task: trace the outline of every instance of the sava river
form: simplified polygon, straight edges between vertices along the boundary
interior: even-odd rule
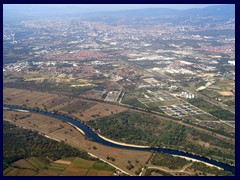
[[[89,127],[78,120],[67,116],[65,115],[58,114],[54,114],[49,112],[36,110],[34,109],[21,107],[17,106],[7,105],[3,105],[4,108],[7,108],[11,110],[25,110],[30,112],[37,113],[45,115],[56,118],[60,120],[68,122],[72,124],[80,129],[84,132],[86,137],[90,138],[93,141],[100,143],[104,145],[113,147],[118,148],[132,150],[149,151],[153,151],[167,153],[172,155],[176,155],[194,159],[219,167],[227,171],[229,171],[235,174],[235,167],[224,163],[201,156],[182,151],[165,148],[157,147],[137,147],[121,144],[114,143],[113,141],[109,141],[106,139],[99,136]]]

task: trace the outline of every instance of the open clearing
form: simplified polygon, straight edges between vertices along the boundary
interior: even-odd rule
[[[108,116],[112,114],[116,114],[127,110],[126,108],[119,106],[109,104],[105,104],[99,103],[84,111],[81,113],[85,116],[90,117],[89,120],[95,119],[101,117]]]

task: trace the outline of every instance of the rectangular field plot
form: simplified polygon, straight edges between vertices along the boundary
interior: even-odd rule
[[[30,164],[34,166],[38,169],[43,169],[47,167],[48,165],[48,163],[43,158],[29,157],[31,158],[27,158],[27,160]]]
[[[90,168],[86,175],[87,176],[96,176],[98,174],[99,170],[91,169]]]
[[[59,110],[66,112],[77,113],[81,112],[95,105],[96,105],[96,103],[84,101],[76,100],[71,102],[70,102],[60,109]]]
[[[105,92],[106,94],[106,91],[104,90],[91,90],[89,91],[88,91],[82,95],[85,97],[95,99],[102,99],[102,98]]]
[[[69,176],[85,176],[88,171],[88,169],[79,168],[69,167],[61,174]]]
[[[116,114],[121,112],[127,110],[127,109],[123,107],[110,104],[105,104],[99,103],[82,112],[83,116],[84,115],[81,119],[85,118],[83,117],[88,117],[88,119],[86,121],[93,119],[95,119],[99,117],[102,117],[107,116],[112,114]]]
[[[26,160],[24,159],[20,159],[22,160],[19,160],[15,162],[14,161],[14,165],[20,168],[29,169],[37,170],[37,168],[36,168]]]
[[[95,162],[93,161],[86,160],[79,158],[75,158],[72,162],[71,167],[80,168],[92,168],[92,166],[93,166]]]
[[[112,176],[113,174],[113,172],[109,171],[98,171],[97,176]]]
[[[25,105],[31,107],[33,107],[37,106],[41,108],[47,107],[45,108],[51,108],[57,105],[68,101],[68,98],[60,95],[47,93],[34,91],[18,89],[10,88],[4,88],[3,93],[4,99],[4,103],[8,104],[21,105]]]
[[[43,170],[39,170],[39,172],[35,175],[38,176],[58,176],[60,173],[61,172],[48,170],[44,169],[41,169]]]
[[[33,170],[27,169],[19,169],[10,167],[6,169],[6,171],[5,169],[3,173],[6,177],[6,175],[9,176],[32,176],[36,175],[37,172]]]
[[[56,163],[54,162],[52,163],[51,164],[48,168],[49,170],[56,171],[64,171],[68,166],[68,165]]]
[[[167,114],[174,117],[179,117],[189,115],[194,115],[205,114],[205,112],[189,104],[176,104],[178,105],[163,106],[159,106],[159,108]]]
[[[193,116],[199,120],[210,121],[214,121],[219,120],[217,118],[208,114],[200,114]]]

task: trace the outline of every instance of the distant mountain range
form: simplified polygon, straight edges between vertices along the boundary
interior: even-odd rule
[[[194,20],[198,17],[209,17],[205,18],[205,22],[209,21],[225,21],[231,18],[235,18],[235,5],[223,5],[211,6],[204,8],[197,8],[193,9],[181,10],[162,8],[155,8],[139,9],[129,10],[92,12],[90,13],[77,6],[64,7],[58,8],[35,6],[26,5],[19,9],[19,6],[4,6],[3,10],[4,14],[4,22],[8,19],[20,20],[25,19],[31,19],[45,17],[77,17],[82,18],[87,20],[100,21],[98,20],[110,22],[121,19],[128,19],[139,18],[144,19],[148,18],[163,19],[167,20],[172,23],[177,23],[181,19],[191,19],[191,23],[200,23]]]
[[[87,13],[87,15],[92,16],[106,16],[110,17],[114,16],[119,17],[129,17],[134,18],[143,17],[147,17],[168,16],[174,16],[172,15],[179,16],[216,16],[224,18],[233,18],[235,15],[235,6],[233,5],[219,5],[215,6],[211,6],[204,8],[197,8],[184,10],[180,10],[164,8],[152,8],[140,9],[128,10],[114,11],[110,11],[91,13]]]
[[[81,16],[89,20],[98,21],[104,21],[111,22],[121,19],[145,19],[150,18],[155,19],[164,20],[170,23],[178,24],[182,22],[184,22],[184,24],[192,24],[192,25],[196,24],[218,22],[227,21],[230,19],[235,19],[235,6],[233,5],[220,5],[216,6],[211,6],[204,8],[198,8],[185,10],[181,10],[162,8],[156,8],[138,9],[132,10],[112,11],[102,12],[90,13],[86,13]]]

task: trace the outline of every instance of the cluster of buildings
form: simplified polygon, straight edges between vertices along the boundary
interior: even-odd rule
[[[17,62],[19,63],[10,64],[6,64],[8,65],[4,66],[3,71],[12,71],[19,72],[24,71],[28,69],[30,67],[28,62]]]
[[[192,99],[195,98],[195,95],[187,92],[183,92],[180,94],[180,98],[181,97],[188,99]]]
[[[165,72],[171,74],[189,74],[193,75],[196,73],[192,71],[184,68],[174,68],[170,67],[172,68],[167,67],[166,69],[165,67]]]

